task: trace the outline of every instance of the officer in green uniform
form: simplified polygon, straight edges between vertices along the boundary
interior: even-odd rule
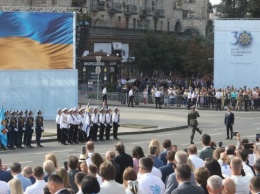
[[[197,127],[198,123],[197,121],[197,117],[200,117],[199,113],[195,110],[196,108],[196,106],[192,106],[191,110],[188,114],[188,125],[192,127],[192,133],[190,139],[191,139],[190,143],[193,144],[194,144],[193,139],[194,139],[195,131],[200,132],[198,133],[202,134],[202,130],[201,130]]]

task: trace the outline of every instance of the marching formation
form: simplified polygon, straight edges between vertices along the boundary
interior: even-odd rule
[[[16,149],[33,148],[32,144],[31,146],[32,135],[35,131],[36,137],[37,148],[38,147],[43,147],[40,142],[42,133],[44,130],[44,123],[42,113],[40,110],[37,113],[37,115],[34,119],[33,113],[32,111],[28,111],[26,110],[23,115],[23,111],[17,111],[11,110],[13,111],[5,111],[4,114],[4,118],[1,123],[4,127],[5,128],[0,131],[4,134],[7,135],[7,141],[5,145],[1,141],[0,149],[5,149],[3,150],[12,149]]]
[[[101,107],[99,110],[97,107],[91,108],[87,106],[86,111],[84,107],[79,109],[75,108],[68,109],[66,108],[62,109],[58,109],[56,118],[57,130],[57,139],[62,145],[83,143],[89,141],[97,141],[97,134],[99,129],[99,141],[110,140],[110,131],[113,127],[113,138],[118,140],[117,136],[120,120],[119,108],[114,108],[114,113],[112,114],[112,108]]]

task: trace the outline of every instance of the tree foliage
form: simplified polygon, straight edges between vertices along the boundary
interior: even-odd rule
[[[221,3],[215,6],[216,9],[219,14],[219,17],[226,18],[259,18],[260,16],[260,1],[258,0],[222,0]]]
[[[186,73],[212,73],[213,69],[212,62],[209,62],[208,58],[212,58],[213,54],[213,41],[205,38],[193,39],[188,41],[180,40],[176,39],[176,37],[170,34],[165,33],[160,35],[150,32],[145,37],[141,39],[135,44],[133,49],[133,53],[136,58],[136,62],[138,67],[140,71],[147,75],[152,76],[155,72],[159,72],[163,73],[168,74],[173,71],[177,72]]]

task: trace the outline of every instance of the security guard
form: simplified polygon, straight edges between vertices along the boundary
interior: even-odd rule
[[[44,132],[43,123],[43,118],[41,110],[40,109],[37,113],[37,115],[35,119],[36,125],[35,124],[36,139],[37,147],[43,147],[40,143],[42,132]]]
[[[27,148],[35,148],[31,145],[32,135],[34,131],[33,127],[34,125],[34,120],[33,113],[30,109],[29,114],[26,118],[25,126],[26,128],[24,136],[26,137],[24,143]]]
[[[194,139],[195,131],[200,132],[198,133],[202,134],[202,130],[201,130],[197,127],[198,123],[197,121],[197,117],[200,117],[199,113],[197,113],[199,112],[195,110],[196,108],[196,106],[192,106],[191,110],[188,114],[188,125],[192,127],[192,133],[190,139],[191,139],[190,143],[193,144],[194,144],[193,139]]]

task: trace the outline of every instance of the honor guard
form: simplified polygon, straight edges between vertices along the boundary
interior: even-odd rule
[[[112,116],[111,112],[112,110],[113,109],[109,108],[108,109],[106,112],[106,122],[105,127],[106,125],[105,130],[105,132],[106,140],[110,140],[110,130],[112,127]]]
[[[23,115],[23,112],[21,111],[19,111],[18,116],[18,126],[17,141],[17,148],[20,149],[24,149],[24,147],[22,147],[22,142],[25,129],[25,119]]]
[[[8,133],[9,123],[9,111],[5,111],[4,114],[4,118],[1,123],[3,126],[3,130],[2,128],[1,133],[6,134]],[[8,140],[7,138],[7,143],[5,146],[1,141],[0,144],[0,150],[3,149],[3,150],[7,150],[8,148],[7,149],[8,144]]]
[[[84,119],[85,115],[85,108],[80,108],[79,111],[78,117],[80,121],[80,127],[78,135],[78,142],[85,143],[86,141],[86,134],[83,129],[83,126],[85,118]]]
[[[73,134],[75,126],[73,114],[73,108],[71,108],[70,110],[69,108],[68,115],[68,126],[69,124],[68,131],[68,142],[69,144],[73,144],[72,140],[73,136]]]
[[[57,137],[57,141],[60,142],[61,142],[61,133],[60,122],[62,111],[60,108],[57,110],[56,121],[56,125]]]
[[[200,132],[198,133],[202,134],[202,130],[198,130],[200,129],[196,126],[198,125],[197,118],[198,117],[200,116],[198,112],[199,111],[194,110],[196,109],[196,106],[192,106],[192,108],[190,109],[192,109],[188,114],[188,125],[192,127],[192,133],[190,139],[191,139],[190,143],[193,144],[194,144],[193,139],[194,139],[195,131]]]
[[[65,108],[61,110],[63,111],[62,112],[60,120],[61,134],[61,144],[63,145],[67,145],[66,141],[68,138],[68,126],[69,128],[68,121],[68,110],[69,109]]]
[[[99,111],[100,112],[99,117],[100,124],[99,139],[100,141],[104,141],[104,137],[103,139],[104,134],[106,119],[106,112],[104,108],[105,107],[101,107]]]
[[[72,136],[73,143],[77,144],[79,141],[78,142],[79,133],[81,133],[81,120],[79,114],[79,112],[77,108],[74,108],[73,116],[74,118],[74,125],[75,123],[73,134],[73,138]]]
[[[34,125],[34,120],[33,113],[30,109],[29,114],[26,118],[25,131],[24,137],[25,136],[26,137],[24,141],[25,146],[28,148],[34,148],[31,144],[32,139],[32,135],[34,131],[33,127]]]
[[[37,147],[44,147],[41,144],[40,139],[41,141],[42,132],[44,132],[43,119],[42,113],[40,109],[37,113],[37,115],[35,119],[35,125],[36,139]]]
[[[15,145],[17,142],[17,133],[18,129],[17,128],[17,122],[16,113],[15,111],[11,111],[11,115],[10,120],[8,134],[7,132],[8,140],[9,148],[12,149],[16,149]]]
[[[120,117],[119,110],[120,109],[116,108],[115,107],[114,112],[112,116],[113,128],[113,138],[117,140],[119,140],[118,136],[117,138],[118,130],[118,129],[120,125]]]
[[[84,119],[83,126],[83,130],[86,134],[86,140],[89,140],[90,139],[89,135],[90,137],[90,130],[92,127],[91,117],[92,117],[93,108],[89,108],[88,106]]]
[[[90,130],[90,140],[92,140],[96,142],[97,140],[97,133],[99,125],[99,118],[98,109],[96,106],[93,111],[94,111],[91,117],[91,121],[93,125],[92,126]]]
[[[26,147],[26,140],[27,142],[26,137],[27,139],[26,132],[26,125],[28,114],[28,110],[25,110],[24,115],[24,129],[25,127],[23,138],[24,147]]]

